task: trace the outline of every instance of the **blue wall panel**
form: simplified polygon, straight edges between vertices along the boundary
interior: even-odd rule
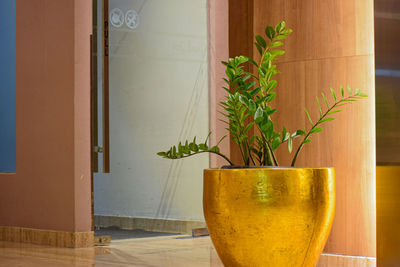
[[[0,172],[16,172],[16,39],[16,27],[15,23],[16,17],[16,13],[15,0],[0,0]]]

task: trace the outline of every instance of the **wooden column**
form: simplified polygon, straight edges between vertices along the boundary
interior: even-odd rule
[[[229,57],[233,58],[236,56],[243,55],[248,57],[252,57],[253,53],[253,40],[254,36],[253,29],[254,15],[253,17],[254,7],[254,0],[229,0]],[[243,160],[237,144],[230,138],[230,156],[233,163],[239,165],[244,165]],[[246,71],[250,71],[251,66],[252,65],[248,64],[244,67]],[[229,135],[232,137],[232,134]]]
[[[292,131],[309,125],[304,112],[305,107],[310,110],[312,119],[316,119],[319,115],[315,97],[323,92],[329,93],[330,86],[340,95],[338,88],[341,85],[361,88],[370,97],[355,104],[342,107],[343,112],[336,115],[337,120],[323,125],[323,132],[313,137],[311,143],[306,145],[298,159],[297,166],[324,167],[332,166],[336,168],[337,190],[336,215],[331,235],[324,252],[360,256],[376,256],[375,169],[375,111],[374,82],[374,61],[373,0],[344,0],[330,1],[310,0],[306,1],[288,0],[254,0],[254,12],[253,33],[263,34],[266,24],[275,24],[281,20],[286,20],[287,26],[295,31],[288,39],[285,46],[286,54],[279,60],[278,67],[281,73],[278,77],[277,97],[275,103],[278,110],[274,118],[280,130],[283,125]],[[277,151],[281,165],[289,165],[293,155],[288,154],[286,147]]]

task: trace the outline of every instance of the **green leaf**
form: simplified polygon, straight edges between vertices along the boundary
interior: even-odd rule
[[[292,33],[294,31],[291,29],[285,29],[281,31],[281,34],[286,35],[288,35]]]
[[[229,95],[230,91],[228,88],[224,87],[222,87]]]
[[[221,138],[217,143],[217,146],[228,136],[226,135],[222,137]]]
[[[247,134],[247,132],[251,129],[254,124],[254,122],[252,122],[248,124],[243,133],[246,134]]]
[[[248,61],[248,57],[244,56],[240,55],[242,56],[239,56],[235,57],[235,61],[236,59],[238,63],[236,64],[238,65],[242,64]]]
[[[268,46],[272,49],[272,48],[276,48],[281,46],[284,44],[280,41],[277,41],[272,43]]]
[[[250,82],[246,84],[246,88],[245,88],[247,91],[251,89],[256,83],[256,81],[251,81],[253,82]]]
[[[276,97],[276,93],[274,92],[267,94],[266,98],[265,96],[265,100],[266,102],[270,102]]]
[[[256,35],[255,37],[257,42],[261,47],[266,48],[266,42],[264,38],[259,35]]]
[[[286,140],[290,137],[290,133],[289,135],[285,127],[283,127],[282,136],[282,142],[288,141]]]
[[[257,122],[260,121],[261,118],[262,120],[263,116],[263,111],[262,107],[258,107],[256,111],[254,116],[254,120]]]
[[[261,46],[256,42],[254,42],[255,45],[257,49],[261,56],[263,54],[263,50]]]
[[[304,140],[302,143],[305,144],[311,142],[311,140],[309,139]]]
[[[340,90],[342,98],[344,97],[344,91],[343,86],[340,86]]]
[[[277,85],[277,81],[275,80],[271,80],[268,84],[266,88],[266,91],[269,92],[273,90]]]
[[[352,95],[352,90],[350,86],[348,84],[347,88],[349,96],[350,95]]]
[[[230,85],[230,82],[225,78],[223,78],[224,81],[229,85]]]
[[[276,112],[278,110],[276,109],[272,109],[268,111],[265,113],[269,116]]]
[[[336,95],[333,89],[331,87],[330,90],[333,97],[335,104],[337,100]]]
[[[292,135],[293,139],[295,137],[301,136],[305,136],[307,134],[302,130],[298,130],[293,134]]]
[[[182,146],[181,142],[179,142],[178,147],[178,154],[181,154],[182,152]]]
[[[268,120],[265,124],[261,126],[261,129],[265,135],[268,141],[269,139],[270,141],[271,137],[272,133],[273,135],[273,130],[274,126],[272,121],[270,120]]]
[[[257,65],[256,61],[254,61],[254,60],[249,58],[248,61],[257,67],[258,67],[258,63]]]
[[[287,35],[280,34],[280,35],[275,36],[275,40],[283,40],[287,38]]]
[[[248,80],[248,79],[252,77],[253,76],[249,74],[245,76],[242,78],[243,83],[244,82]]]
[[[239,101],[246,106],[250,105],[249,104],[249,100],[246,96],[242,95],[239,96]]]
[[[320,127],[317,127],[313,128],[310,132],[310,134],[317,133],[322,131],[322,128]]]
[[[279,33],[284,29],[286,25],[285,21],[282,21],[278,23],[275,28],[276,32]]]
[[[281,143],[281,141],[279,137],[277,137],[273,139],[272,144],[272,150],[276,150],[279,146]]]
[[[336,113],[343,111],[341,110],[333,110],[329,112],[326,114],[328,115]]]
[[[323,119],[318,122],[318,124],[320,124],[324,122],[331,121],[332,121],[336,118],[329,117],[327,117]]]
[[[274,49],[276,50],[272,50],[268,51],[273,55],[276,55],[277,56],[285,54],[285,51],[284,50]]]
[[[292,138],[289,138],[288,141],[288,149],[289,153],[291,153],[293,148]]]
[[[253,113],[255,112],[256,108],[256,103],[251,99],[250,98],[248,107],[250,112]]]
[[[318,96],[316,96],[316,99],[318,106],[320,114],[321,117],[323,114],[322,110]]]
[[[329,103],[324,93],[321,93],[324,101],[328,109],[330,108]]]
[[[345,106],[343,105],[352,104],[350,103],[345,103],[347,102],[340,104],[336,105],[336,107]]]
[[[263,68],[258,68],[259,75],[260,74],[263,78],[265,76],[265,72],[261,69]]]
[[[194,152],[198,152],[199,148],[197,144],[193,143],[191,143],[190,146],[190,150]]]
[[[202,143],[198,145],[199,149],[202,150],[208,150],[208,146],[204,143]]]
[[[250,92],[251,97],[252,96],[256,96],[255,95],[260,92],[261,88],[262,87],[258,87],[254,89]]]
[[[215,147],[210,148],[210,151],[218,153],[220,152],[220,150],[218,146],[213,146]]]
[[[308,119],[311,124],[312,126],[313,124],[312,120],[307,109],[305,107],[305,112]]]
[[[355,96],[363,97],[367,97],[369,95],[362,93],[362,91],[358,88],[356,88],[355,91]]]
[[[211,134],[211,131],[210,131],[205,140],[204,144],[208,144],[207,143]]]
[[[268,25],[265,30],[266,36],[271,40],[273,39],[275,35],[275,31],[273,27],[269,25]]]

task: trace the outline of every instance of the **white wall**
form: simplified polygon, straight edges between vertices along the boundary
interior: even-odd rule
[[[180,140],[191,139],[194,135],[203,140],[209,132],[208,121],[207,33],[207,0],[110,0],[110,11],[117,6],[124,12],[131,7],[139,12],[140,22],[137,29],[131,31],[124,25],[120,28],[110,27],[110,142],[111,174],[94,174],[95,214],[100,215],[191,220],[203,220],[202,209],[202,170],[208,167],[208,154],[182,160],[171,160],[159,158],[155,153],[166,149]]]

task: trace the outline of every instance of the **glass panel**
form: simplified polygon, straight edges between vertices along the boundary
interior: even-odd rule
[[[400,1],[394,0],[377,0],[375,3],[375,49],[376,71],[376,122],[377,128],[376,132],[377,136],[377,164],[400,163],[400,45],[400,36],[398,33],[400,26]]]
[[[0,3],[0,34],[1,38],[0,53],[0,126],[0,172],[16,172],[16,66],[15,13],[15,0],[2,0]]]
[[[96,174],[94,178],[95,184],[95,214],[138,217],[186,219],[191,220],[203,220],[201,203],[202,195],[202,170],[208,167],[209,161],[208,155],[201,155],[195,158],[171,161],[157,157],[156,152],[167,149],[178,141],[191,140],[195,134],[201,139],[205,139],[209,132],[208,119],[207,0],[109,0],[109,41],[110,139],[110,174]]]

